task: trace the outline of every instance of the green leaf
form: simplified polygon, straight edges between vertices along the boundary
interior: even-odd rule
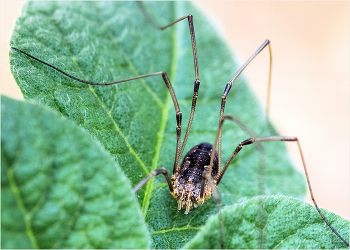
[[[95,140],[87,133],[59,113],[34,103],[15,101],[2,95],[1,104],[1,248],[149,248],[149,235],[136,198],[131,192],[131,185],[118,165],[100,143]]]
[[[187,22],[183,21],[163,31],[158,31],[151,26],[136,3],[130,2],[29,2],[24,8],[22,15],[17,21],[10,44],[77,77],[96,82],[109,82],[152,72],[166,71],[173,85],[183,114],[183,134],[187,123],[193,95],[194,71],[190,36]],[[90,132],[114,157],[134,186],[154,169],[165,167],[171,175],[175,153],[176,137],[176,122],[173,104],[161,76],[147,78],[110,86],[91,86],[77,82],[46,66],[16,51],[10,51],[11,70],[25,98],[34,99],[57,110]],[[199,58],[199,71],[201,82],[195,117],[185,151],[202,142],[213,143],[218,124],[221,96],[225,86],[239,67],[234,62],[229,49],[222,40],[211,23],[188,2],[145,2],[146,9],[159,25],[166,25],[189,13],[193,15]],[[302,198],[305,194],[305,182],[301,174],[295,170],[289,160],[284,143],[265,143],[266,166],[259,165],[261,156],[254,145],[246,146],[239,154],[225,174],[219,188],[225,205],[236,203],[260,194],[282,194]],[[199,231],[200,226],[205,223],[209,215],[217,213],[212,199],[188,215],[177,211],[177,202],[170,194],[163,175],[150,180],[137,194],[153,240],[153,248],[180,248]],[[234,84],[228,96],[225,113],[236,116],[258,136],[267,136],[264,108],[260,106],[241,76]],[[223,162],[227,159],[238,144],[249,136],[232,122],[226,122],[223,131]],[[261,45],[251,49],[253,53]]]
[[[256,248],[269,249],[273,248],[284,249],[327,249],[346,248],[346,246],[330,229],[324,222],[315,208],[309,204],[296,199],[280,195],[275,196],[262,196],[253,198],[237,205],[229,206],[222,210],[222,227],[224,247],[232,249],[241,248],[255,249]],[[218,216],[217,215],[210,218],[206,224],[191,242],[190,241],[184,248],[207,249],[212,248],[217,249],[221,247],[220,244]],[[329,221],[345,240],[349,241],[349,221],[327,210],[321,209],[324,214]]]

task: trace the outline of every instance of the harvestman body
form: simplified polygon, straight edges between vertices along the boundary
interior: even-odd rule
[[[318,207],[314,198],[312,190],[300,144],[297,137],[281,136],[272,136],[256,138],[250,138],[240,143],[236,148],[225,164],[223,168],[221,166],[221,156],[222,126],[225,120],[230,120],[239,123],[236,117],[224,115],[226,98],[231,88],[233,83],[247,66],[265,47],[269,46],[270,57],[269,86],[268,91],[267,114],[268,114],[272,59],[270,41],[266,40],[257,50],[241,67],[234,76],[227,84],[224,90],[222,97],[220,112],[219,124],[214,144],[206,143],[201,143],[193,147],[185,156],[181,164],[179,163],[186,144],[193,120],[200,83],[199,76],[197,50],[192,15],[187,15],[178,19],[166,26],[161,27],[155,24],[146,11],[143,5],[139,3],[144,14],[152,26],[159,30],[163,30],[187,18],[191,37],[195,73],[194,90],[191,109],[190,116],[184,139],[181,145],[181,132],[182,114],[174,91],[166,72],[157,72],[108,83],[97,83],[79,79],[39,59],[32,56],[17,48],[11,47],[11,49],[22,53],[31,58],[44,64],[77,81],[92,85],[110,85],[133,80],[154,76],[161,75],[170,93],[175,108],[177,125],[176,129],[177,135],[176,151],[172,176],[170,180],[168,173],[165,169],[156,169],[133,188],[134,193],[138,190],[153,177],[158,175],[163,174],[168,184],[170,192],[174,198],[178,200],[178,210],[185,209],[185,215],[193,209],[201,205],[213,195],[217,203],[220,204],[220,198],[216,190],[225,172],[232,161],[241,149],[246,145],[263,142],[274,141],[296,141],[299,149],[312,200],[318,212],[330,229],[349,247],[349,243],[344,240],[330,224]]]

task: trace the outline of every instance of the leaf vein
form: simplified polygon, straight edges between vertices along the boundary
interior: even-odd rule
[[[176,231],[191,230],[196,230],[198,231],[202,228],[198,227],[186,227],[188,226],[181,228],[174,228],[163,230],[156,231],[150,232],[151,235],[156,234],[164,234],[170,232]]]

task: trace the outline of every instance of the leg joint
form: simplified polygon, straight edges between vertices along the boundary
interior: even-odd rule
[[[152,175],[155,176],[159,175],[160,174],[168,174],[165,168],[160,168],[162,169],[157,169],[152,172]]]
[[[194,83],[194,93],[198,93],[199,88],[200,84],[200,80],[198,79],[196,79]]]
[[[243,146],[251,144],[255,142],[255,139],[254,138],[250,138],[246,140],[242,141],[244,142],[239,143]]]
[[[222,96],[222,98],[226,98],[226,97],[228,94],[232,86],[232,84],[228,83],[227,84],[225,88],[224,92]]]
[[[161,72],[162,78],[163,76],[164,81],[167,81],[168,79],[167,73],[165,72]]]
[[[178,112],[177,114],[176,112],[176,118],[177,124],[181,126],[182,116],[182,112]]]

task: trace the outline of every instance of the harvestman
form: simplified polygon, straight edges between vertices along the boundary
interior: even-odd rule
[[[22,53],[29,57],[46,65],[74,80],[91,85],[110,85],[134,80],[149,77],[161,75],[172,99],[176,113],[176,118],[177,124],[176,129],[177,137],[175,157],[171,180],[166,169],[156,169],[134,187],[132,191],[136,192],[153,177],[158,175],[163,174],[168,184],[171,195],[178,201],[178,210],[185,209],[185,214],[187,214],[194,208],[200,206],[213,195],[217,204],[221,202],[216,189],[230,164],[235,157],[244,146],[255,143],[274,141],[296,141],[298,146],[312,200],[318,212],[324,221],[333,232],[348,246],[349,245],[330,224],[319,208],[314,198],[303,155],[299,141],[297,137],[283,136],[253,137],[243,141],[238,145],[225,164],[223,168],[221,162],[222,127],[225,120],[230,120],[239,123],[235,117],[224,115],[226,98],[234,82],[251,61],[265,48],[269,47],[270,59],[269,78],[268,82],[267,115],[269,108],[269,97],[271,82],[272,56],[271,52],[270,41],[266,40],[240,68],[234,76],[227,84],[224,90],[221,103],[219,123],[214,145],[207,143],[201,143],[193,147],[185,156],[181,164],[179,163],[184,150],[189,134],[194,116],[200,83],[196,42],[192,15],[186,15],[165,26],[161,27],[155,24],[144,8],[140,2],[140,6],[145,16],[153,27],[159,30],[163,30],[185,19],[188,19],[194,62],[195,79],[194,84],[194,90],[189,120],[184,139],[181,145],[181,137],[182,115],[174,90],[166,72],[157,72],[138,76],[108,83],[99,83],[82,80],[75,77],[15,47],[10,48]],[[222,233],[220,231],[222,247]]]

